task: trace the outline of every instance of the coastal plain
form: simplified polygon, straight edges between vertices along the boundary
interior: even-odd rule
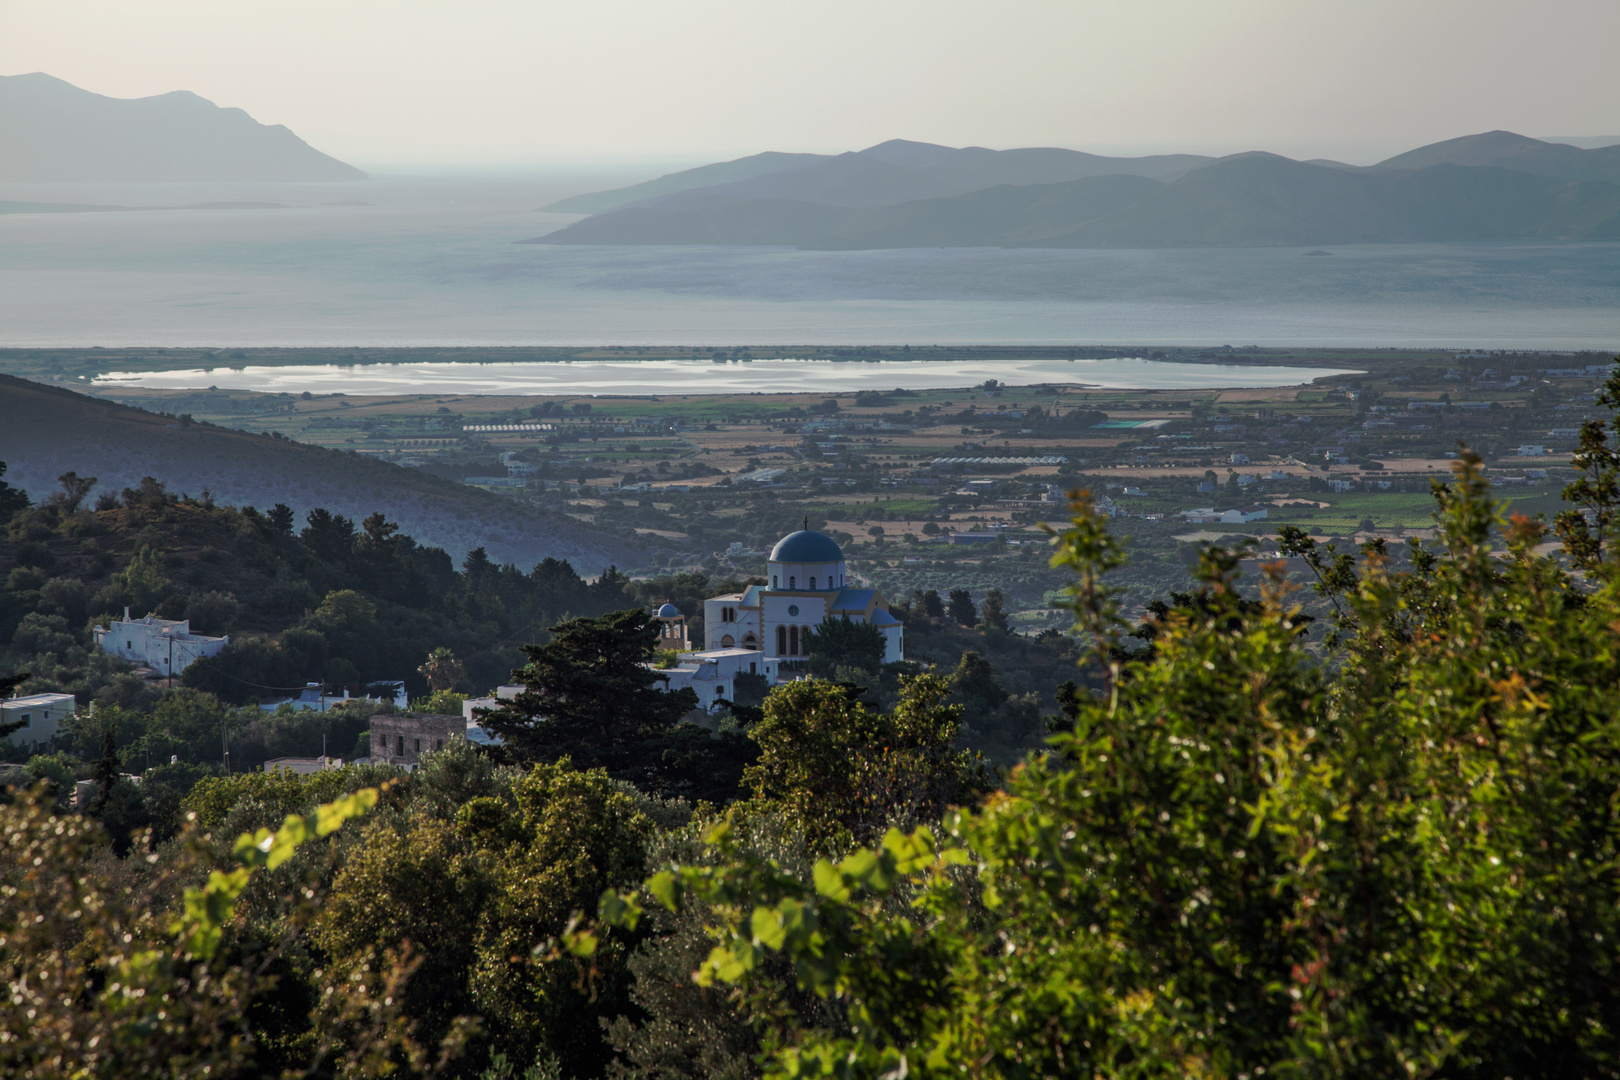
[[[743,572],[780,529],[807,519],[850,550],[852,571],[896,594],[997,583],[1021,626],[1049,626],[1059,576],[1045,568],[1043,526],[1063,527],[1068,492],[1081,487],[1106,500],[1139,561],[1141,602],[1182,574],[1198,541],[1250,536],[1258,553],[1275,550],[1275,528],[1292,523],[1325,540],[1425,536],[1432,516],[1431,481],[1444,480],[1463,445],[1484,455],[1489,475],[1516,512],[1554,516],[1580,423],[1596,415],[1593,391],[1608,368],[1607,354],[1409,350],[1054,350],[967,347],[914,351],[973,372],[1080,353],[1149,356],[1156,362],[1248,368],[1259,376],[1282,365],[1324,374],[1289,386],[1141,389],[983,380],[948,388],[876,390],[843,391],[840,373],[900,350],[808,348],[790,351],[827,360],[823,392],[699,394],[401,394],[150,387],[117,380],[131,371],[332,364],[333,350],[109,350],[0,352],[0,369],[51,382],[88,400],[114,401],[180,425],[234,430],[245,446],[321,448],[327,469],[368,478],[339,484],[360,508],[368,485],[390,484],[407,493],[413,476],[475,497],[474,517],[507,505],[500,558],[527,558],[534,545],[511,542],[516,521],[532,519],[566,551],[608,553],[631,571]],[[631,350],[343,350],[361,388],[367,371],[397,361],[620,360],[631,391],[637,359],[699,359],[726,365],[782,355],[785,350],[650,348]],[[385,501],[406,530],[441,536],[412,519],[411,500],[396,493]]]

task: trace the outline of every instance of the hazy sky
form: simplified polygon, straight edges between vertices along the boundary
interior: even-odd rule
[[[1344,0],[1108,0],[812,0],[33,0],[0,0],[0,74],[44,71],[103,94],[132,98],[181,88],[291,128],[320,149],[356,163],[536,163],[566,159],[715,159],[766,149],[840,151],[900,137],[958,145],[1057,145],[1103,152],[1262,150],[1367,162],[1425,142],[1499,127],[1534,135],[1620,135],[1620,89],[1613,56],[1620,37],[1620,3],[1615,0]]]

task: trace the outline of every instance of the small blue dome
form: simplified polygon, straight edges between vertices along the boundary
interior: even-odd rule
[[[657,613],[657,617],[662,618],[673,618],[681,616],[679,611],[672,603],[666,603],[659,608]]]
[[[769,561],[788,563],[831,563],[844,561],[843,553],[836,542],[824,534],[811,530],[801,530],[790,534],[779,541],[769,555]]]
[[[885,627],[902,625],[898,619],[886,610],[880,609],[875,609],[871,619],[871,625],[878,627]]]

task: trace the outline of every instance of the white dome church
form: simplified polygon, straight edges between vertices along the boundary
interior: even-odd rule
[[[903,626],[886,609],[886,601],[876,589],[846,588],[846,563],[840,547],[832,538],[806,527],[779,540],[767,558],[767,586],[750,586],[745,592],[706,599],[704,609],[707,650],[741,648],[761,651],[768,658],[790,662],[809,653],[809,632],[828,618],[846,618],[878,627],[886,641],[884,663],[904,659]]]

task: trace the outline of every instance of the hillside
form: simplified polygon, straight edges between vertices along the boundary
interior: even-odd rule
[[[93,93],[41,72],[0,78],[0,182],[346,181],[366,179],[363,172],[312,148],[285,126],[260,124],[240,108],[222,108],[190,92],[179,91],[138,99],[117,99]]]
[[[825,159],[825,155],[767,152],[731,161],[711,164],[671,174],[621,189],[577,195],[540,207],[544,212],[594,214],[637,202],[695,189],[746,179],[757,175],[801,167]]]
[[[804,200],[744,199],[705,191],[604,213],[527,242],[553,244],[750,244],[824,248],[975,246],[1117,247],[1272,246],[1497,239],[1620,239],[1620,185],[1603,182],[1566,182],[1502,168],[1441,164],[1415,170],[1364,170],[1303,163],[1264,153],[1232,156],[1167,182],[1126,175],[1096,177],[1062,184],[1002,186],[951,197],[915,200],[879,207],[842,207]]]
[[[1543,141],[1500,130],[1445,141],[1418,148],[1386,160],[1372,167],[1379,170],[1418,169],[1439,164],[1496,167],[1564,181],[1603,181],[1620,184],[1620,145],[1583,149],[1570,145]]]
[[[306,512],[319,506],[357,520],[379,510],[423,544],[445,548],[455,559],[481,545],[494,560],[529,567],[547,557],[570,560],[583,574],[594,575],[611,564],[638,566],[645,556],[634,544],[463,484],[358,455],[168,417],[8,376],[0,376],[0,460],[8,462],[7,480],[39,499],[57,490],[57,477],[69,470],[101,479],[97,491],[138,487],[142,476],[153,475],[175,491],[200,496],[206,488],[218,502],[267,508],[279,502],[292,506],[301,521]]]

